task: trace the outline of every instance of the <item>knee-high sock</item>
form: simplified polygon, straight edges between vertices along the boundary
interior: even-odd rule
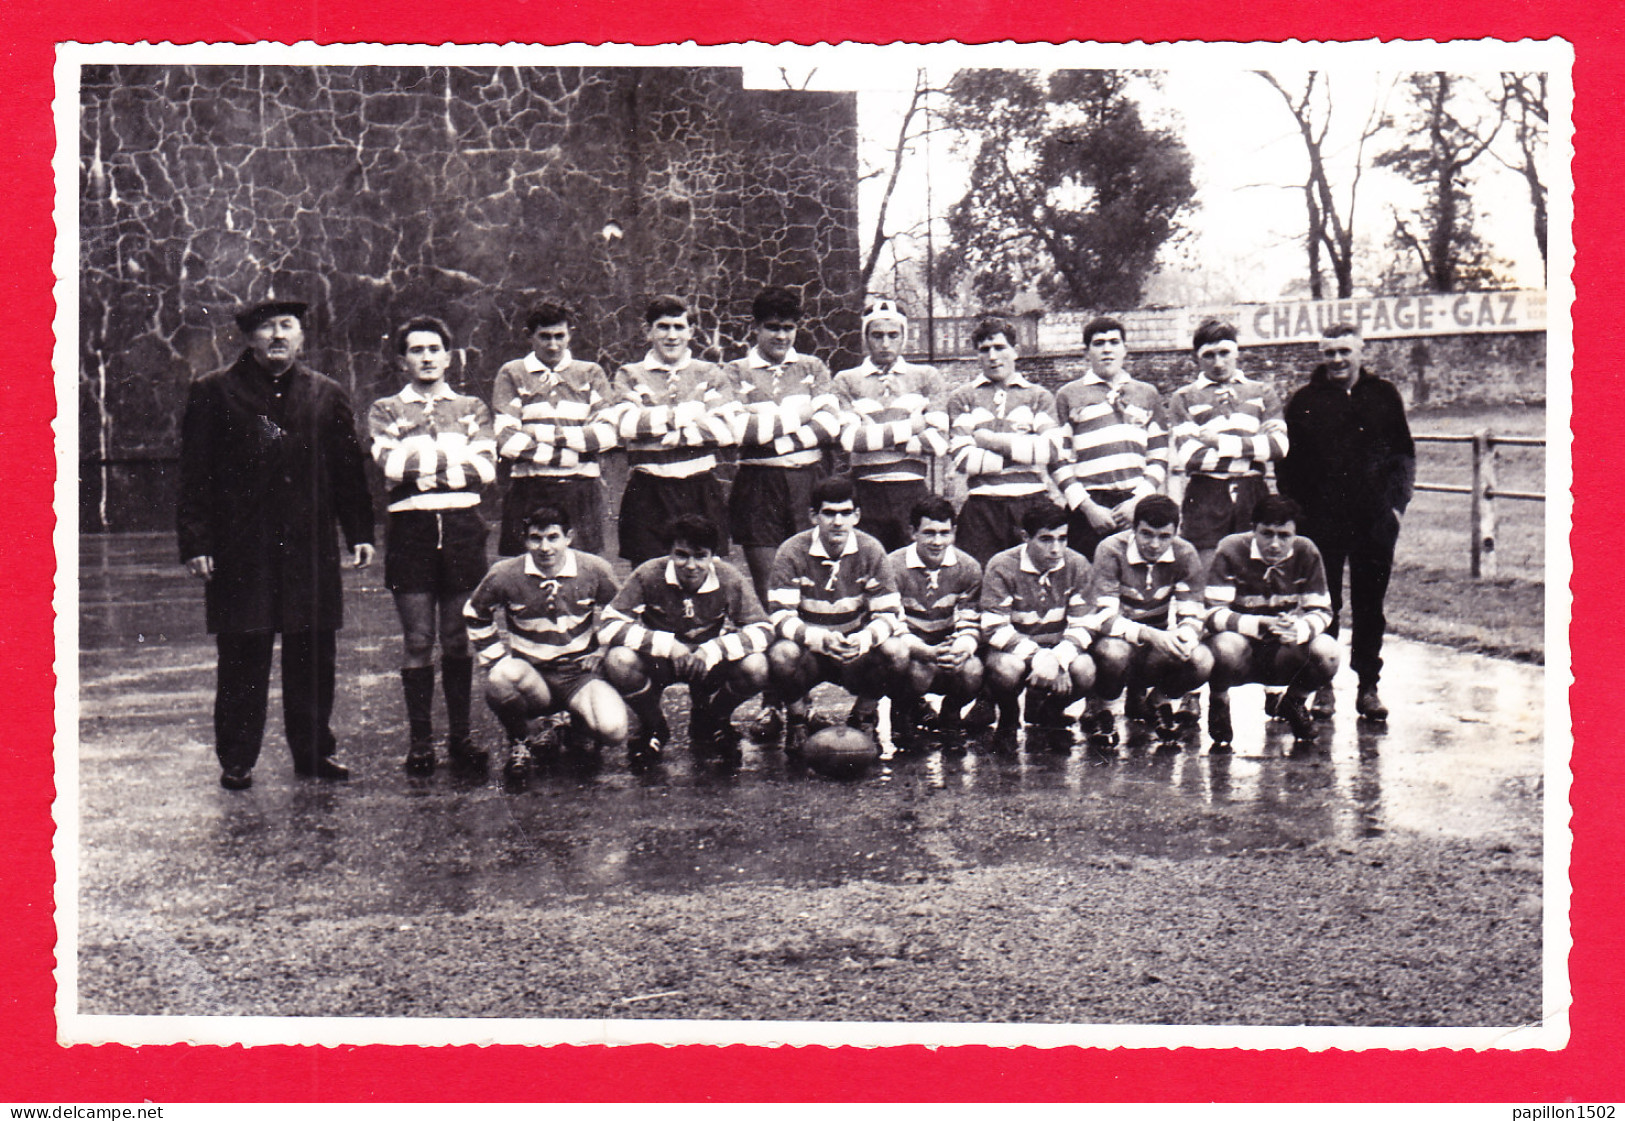
[[[468,737],[470,729],[470,715],[473,669],[473,659],[468,657],[443,657],[441,664],[442,687],[448,716],[448,731],[454,740]]]

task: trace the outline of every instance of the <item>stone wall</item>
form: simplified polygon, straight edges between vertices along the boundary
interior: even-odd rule
[[[449,322],[461,343],[451,380],[486,398],[499,363],[523,353],[522,317],[538,298],[562,299],[580,314],[574,352],[610,368],[643,355],[641,310],[650,295],[668,291],[693,299],[705,349],[729,358],[743,351],[752,296],[766,283],[798,288],[808,308],[799,344],[841,367],[856,361],[858,269],[855,99],[852,94],[746,90],[730,68],[557,68],[104,66],[85,68],[81,89],[81,528],[164,529],[171,527],[177,430],[189,378],[230,363],[242,346],[230,316],[243,301],[272,295],[310,301],[306,358],[349,389],[359,409],[400,385],[385,336],[410,314],[437,314]]]

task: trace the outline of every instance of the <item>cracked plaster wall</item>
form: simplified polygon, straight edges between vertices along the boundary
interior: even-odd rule
[[[400,383],[384,338],[393,325],[415,313],[446,318],[462,346],[451,380],[487,399],[497,366],[523,352],[522,317],[539,298],[560,298],[579,312],[574,352],[610,368],[643,354],[641,311],[649,295],[670,291],[693,299],[703,348],[726,359],[743,352],[752,296],[766,283],[799,288],[809,311],[799,343],[839,368],[857,361],[858,303],[856,104],[851,94],[745,90],[732,68],[558,68],[101,66],[84,69],[81,86],[81,448],[82,470],[82,529],[168,529],[179,418],[190,377],[228,364],[242,348],[231,314],[246,299],[274,296],[309,300],[306,360],[349,388],[359,412]]]

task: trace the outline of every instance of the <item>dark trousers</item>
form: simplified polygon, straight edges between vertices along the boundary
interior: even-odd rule
[[[1344,568],[1348,569],[1351,624],[1350,663],[1361,685],[1376,685],[1383,665],[1381,652],[1386,626],[1384,602],[1392,571],[1395,544],[1378,540],[1356,547],[1316,542],[1323,560],[1331,602],[1332,620],[1327,633],[1334,637],[1339,634],[1343,602]]]
[[[218,662],[217,692],[214,715],[217,756],[223,768],[252,767],[258,760],[266,721],[271,660],[276,636],[273,632],[217,634]],[[318,758],[332,756],[337,746],[329,726],[335,691],[336,635],[332,630],[285,633],[282,638],[282,671],[284,726],[296,771],[309,771]]]

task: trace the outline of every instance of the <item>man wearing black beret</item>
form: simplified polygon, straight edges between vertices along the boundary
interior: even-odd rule
[[[248,306],[235,316],[248,346],[231,366],[192,381],[182,425],[180,494],[177,519],[180,558],[191,574],[205,581],[207,630],[216,637],[219,657],[214,724],[222,787],[247,790],[263,738],[273,645],[281,634],[284,722],[295,769],[300,776],[332,780],[347,779],[349,770],[334,758],[336,744],[329,725],[334,693],[336,630],[343,624],[337,527],[342,528],[354,567],[365,567],[373,557],[373,515],[351,403],[340,385],[300,363],[307,304],[273,299]]]

